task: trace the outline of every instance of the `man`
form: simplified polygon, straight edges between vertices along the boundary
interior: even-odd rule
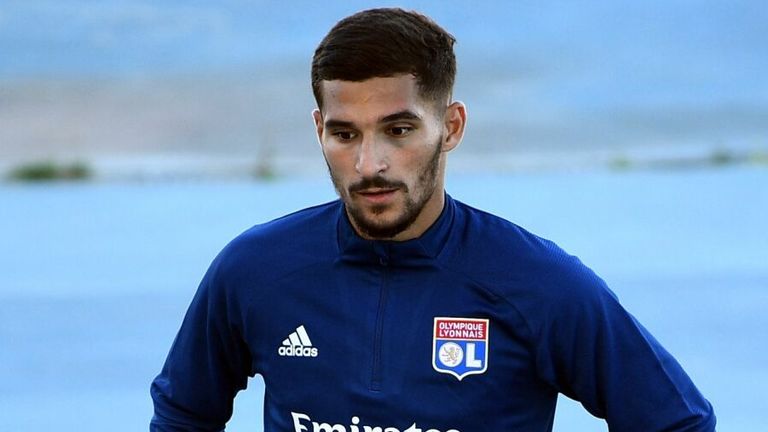
[[[558,392],[580,401],[591,414],[605,419],[612,431],[714,431],[714,411],[673,358],[621,306],[602,281],[574,257],[512,223],[467,206],[446,195],[443,188],[446,154],[460,143],[466,122],[466,107],[450,100],[456,70],[452,36],[423,15],[396,9],[362,11],[339,22],[316,49],[312,65],[312,84],[318,107],[313,114],[320,145],[340,200],[307,209],[250,229],[230,243],[212,263],[192,303],[162,371],[151,387],[156,410],[150,429],[158,431],[221,431],[231,415],[233,398],[252,375],[262,374],[265,384],[265,432],[430,432],[551,431]]]

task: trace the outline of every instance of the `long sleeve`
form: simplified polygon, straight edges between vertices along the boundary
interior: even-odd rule
[[[562,285],[567,287],[557,306],[550,309],[548,323],[540,328],[537,358],[537,367],[543,378],[565,395],[579,401],[592,414],[606,420],[610,430],[648,432],[660,431],[714,432],[716,422],[712,407],[697,389],[677,361],[620,304],[612,292],[590,270],[576,265],[577,270],[566,275]]]
[[[246,387],[248,376],[252,375],[250,353],[242,338],[241,313],[236,294],[220,278],[221,255],[212,265],[205,276],[188,310],[161,372],[151,384],[151,394],[154,404],[154,415],[150,424],[150,430],[159,432],[182,431],[222,431],[232,414],[233,400],[237,392]]]

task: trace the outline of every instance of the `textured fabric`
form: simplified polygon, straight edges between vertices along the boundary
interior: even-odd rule
[[[209,268],[188,311],[162,371],[151,386],[156,411],[150,429],[157,431],[221,431],[231,416],[233,396],[247,385],[247,377],[261,374],[266,382],[264,431],[391,432],[551,431],[558,392],[577,400],[592,414],[605,419],[612,431],[712,431],[716,421],[711,407],[670,354],[619,304],[616,297],[592,271],[551,242],[538,237],[505,220],[464,205],[448,197],[440,218],[420,238],[404,242],[370,241],[360,238],[353,230],[339,201],[303,210],[246,231],[224,249]],[[455,333],[470,338],[438,351],[436,317],[488,320],[482,333]],[[458,353],[446,362],[458,364],[458,373],[449,373],[439,356]],[[461,375],[461,367],[474,365],[473,373]]]

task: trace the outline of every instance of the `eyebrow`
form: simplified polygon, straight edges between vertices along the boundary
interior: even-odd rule
[[[380,119],[379,122],[382,123],[397,121],[404,120],[421,120],[420,116],[412,111],[408,110],[404,110],[402,111],[388,115]]]
[[[403,110],[383,117],[378,120],[378,123],[386,123],[405,120],[421,120],[422,117],[410,110]],[[324,127],[329,129],[334,128],[350,128],[354,127],[354,123],[350,121],[330,119],[324,122]]]
[[[330,119],[324,122],[324,126],[326,129],[339,128],[351,128],[353,127],[353,123],[349,121],[346,121]]]

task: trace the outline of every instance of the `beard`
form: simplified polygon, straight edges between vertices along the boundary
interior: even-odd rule
[[[345,188],[328,165],[330,176],[336,190],[345,205],[346,211],[356,228],[363,234],[373,239],[390,239],[409,228],[415,221],[421,213],[425,205],[434,194],[437,186],[437,176],[440,160],[442,135],[435,144],[435,150],[428,161],[420,170],[412,192],[405,182],[390,180],[380,176],[366,178]],[[368,188],[396,188],[403,191],[405,198],[402,212],[392,221],[380,221],[368,216],[363,209],[354,205],[350,196],[355,192]],[[371,207],[370,212],[374,216],[379,215],[387,210],[387,205]]]

